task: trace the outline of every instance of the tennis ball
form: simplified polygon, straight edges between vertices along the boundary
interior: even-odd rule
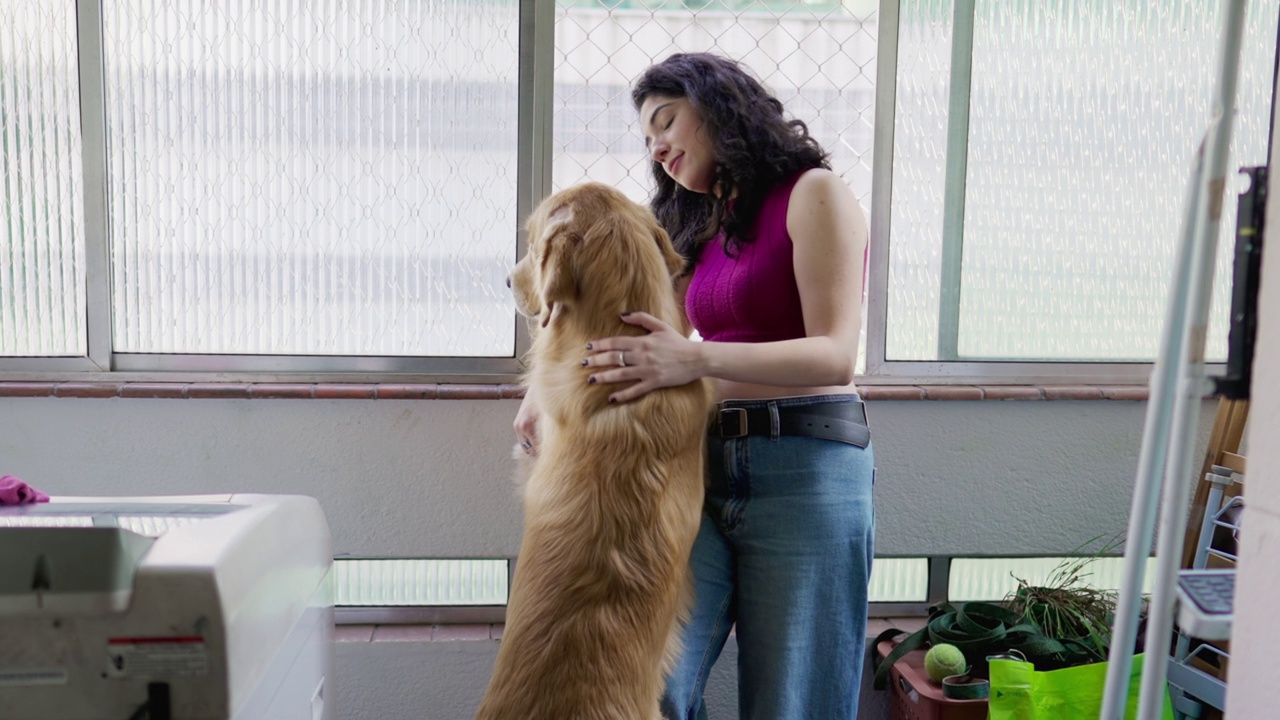
[[[945,677],[964,673],[967,668],[966,660],[962,652],[954,645],[942,643],[931,646],[926,654],[924,662],[926,671],[931,680],[940,683]]]

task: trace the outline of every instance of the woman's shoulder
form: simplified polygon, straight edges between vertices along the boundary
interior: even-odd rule
[[[830,205],[839,206],[851,203],[856,204],[856,198],[851,188],[841,176],[826,168],[814,168],[802,172],[794,181],[789,198],[789,215],[810,213]]]
[[[861,225],[865,222],[861,208],[853,191],[841,176],[825,168],[816,168],[804,172],[796,181],[791,193],[787,215],[788,230],[793,239],[817,228],[850,223]]]
[[[792,189],[793,197],[797,192],[806,194],[811,193],[819,194],[835,192],[851,193],[850,189],[842,177],[827,168],[818,167],[801,171],[794,177]]]
[[[825,168],[817,167],[796,170],[784,176],[765,193],[766,203],[772,203],[784,208],[799,202],[803,203],[810,200],[810,196],[827,194],[839,189],[845,183],[839,176]]]

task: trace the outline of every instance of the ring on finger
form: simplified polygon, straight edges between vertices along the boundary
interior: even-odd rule
[[[618,356],[618,365],[621,367],[626,367],[624,351],[619,351]]]

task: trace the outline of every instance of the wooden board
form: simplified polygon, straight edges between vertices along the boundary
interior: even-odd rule
[[[1248,400],[1220,399],[1204,460],[1199,473],[1194,479],[1193,494],[1184,541],[1184,549],[1181,567],[1190,568],[1193,562],[1201,525],[1205,514],[1210,487],[1202,478],[1216,465],[1226,466],[1243,474],[1244,458],[1238,454],[1243,438],[1248,416]],[[1240,494],[1239,485],[1233,485],[1226,495],[1231,496]]]
[[[1221,399],[1200,473],[1195,479],[1194,492],[1186,529],[1182,568],[1192,567],[1211,486],[1202,479],[1218,464],[1242,475],[1245,473],[1246,459],[1240,452],[1248,417],[1248,400]],[[1187,664],[1225,681],[1228,668],[1228,659],[1217,658],[1217,667],[1196,657]],[[1207,567],[1214,568],[1234,567],[1235,563],[1229,559],[1210,553],[1206,562]],[[1225,489],[1222,501],[1243,494],[1243,483],[1235,482]],[[1229,641],[1215,641],[1206,643],[1228,654],[1230,650]],[[1221,715],[1205,715],[1205,720],[1216,720]],[[1218,507],[1207,511],[1216,512]]]

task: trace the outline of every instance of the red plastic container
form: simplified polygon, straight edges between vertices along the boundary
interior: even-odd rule
[[[986,720],[988,713],[988,703],[987,699],[969,700],[944,698],[941,685],[930,680],[924,668],[925,649],[917,649],[903,656],[890,668],[891,720]],[[898,644],[893,639],[880,642],[876,649],[882,659]]]

